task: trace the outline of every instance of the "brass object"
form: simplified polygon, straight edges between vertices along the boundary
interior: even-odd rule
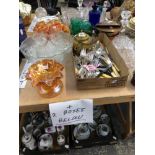
[[[102,78],[113,78],[111,76],[106,74],[103,74],[99,77]]]
[[[124,0],[124,1],[120,7],[115,7],[110,11],[111,19],[115,21],[118,21],[120,17],[121,13],[123,10],[127,10],[131,11],[133,17],[134,15],[135,17],[135,0]]]
[[[113,72],[111,72],[112,77],[117,77],[117,75]]]
[[[110,12],[111,19],[115,21],[117,21],[119,17],[121,12],[121,8],[119,7],[114,7]]]
[[[83,32],[78,33],[77,36],[76,34],[74,38],[78,41],[85,41],[89,39],[89,35]]]
[[[114,62],[112,60],[112,69],[116,76],[119,77],[120,77],[119,71],[120,73],[120,71]],[[105,50],[109,57],[109,53],[107,48],[105,46]]]
[[[96,25],[97,30],[100,30],[98,31],[103,32],[107,34],[107,36],[111,37],[116,35],[121,31],[121,27],[120,24],[117,23],[112,21],[112,22],[109,23],[99,24]]]
[[[83,49],[87,49],[86,50],[90,48],[91,46],[92,38],[87,34],[83,32],[82,32],[78,33],[78,34],[74,36],[73,49],[75,53],[75,54],[79,55],[81,50]]]
[[[113,65],[118,72],[120,72],[120,71],[114,62],[113,61]]]
[[[114,66],[112,66],[112,69],[116,76],[119,77],[120,77],[120,74],[119,74]]]
[[[128,27],[134,31],[135,31],[135,17],[134,17],[132,18],[131,18],[128,24]]]
[[[131,11],[133,17],[134,15],[135,17],[135,0],[125,0],[124,3],[124,9],[127,10]]]
[[[135,17],[134,17],[130,19],[128,24],[125,28],[126,31],[124,32],[132,38],[136,37],[135,36]]]

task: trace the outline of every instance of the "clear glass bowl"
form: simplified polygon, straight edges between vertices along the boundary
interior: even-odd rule
[[[39,18],[47,16],[47,12],[45,8],[41,7],[39,7],[35,10],[35,14],[37,18]]]
[[[20,47],[20,49],[23,54],[29,61],[29,62],[33,62],[39,59],[46,58],[53,58],[62,63],[63,63],[64,58],[65,54],[71,51],[73,43],[73,40],[69,33],[59,32],[58,33],[54,33],[47,37],[46,36],[44,33],[37,33],[35,34],[31,37],[26,38],[22,43]]]

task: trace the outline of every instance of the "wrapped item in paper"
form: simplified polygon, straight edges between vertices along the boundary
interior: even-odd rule
[[[22,15],[23,22],[25,26],[29,25],[31,22],[31,9],[32,11],[31,5],[23,3],[24,2],[19,2],[19,8],[21,17]]]

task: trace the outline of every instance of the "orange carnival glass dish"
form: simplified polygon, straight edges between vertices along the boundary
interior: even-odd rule
[[[56,20],[50,20],[52,21],[44,22],[46,21],[41,21],[37,23],[33,30],[38,33],[42,32],[48,35],[49,35],[55,32],[60,32],[62,31],[68,33],[70,32],[69,27],[61,22],[62,21]]]
[[[62,84],[61,78],[63,77],[62,72],[62,71],[64,68],[64,66],[63,65],[59,63],[54,60],[46,59],[42,59],[44,60],[40,60],[33,64],[32,64],[28,70],[27,77],[28,80],[32,80],[31,81],[32,86],[36,88],[38,92],[42,97],[46,97],[49,98],[54,97],[58,95],[62,92],[63,86],[63,82]]]

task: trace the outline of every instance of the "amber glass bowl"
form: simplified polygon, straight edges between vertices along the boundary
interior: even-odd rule
[[[49,98],[54,97],[58,95],[62,92],[63,88],[63,84],[61,80],[62,76],[63,78],[62,72],[63,68],[64,68],[62,64],[59,63],[54,60],[48,59],[42,59],[44,60],[40,60],[33,64],[32,64],[28,70],[27,77],[27,79],[31,81],[32,86],[35,87],[40,95],[40,96],[44,97],[48,97]]]

